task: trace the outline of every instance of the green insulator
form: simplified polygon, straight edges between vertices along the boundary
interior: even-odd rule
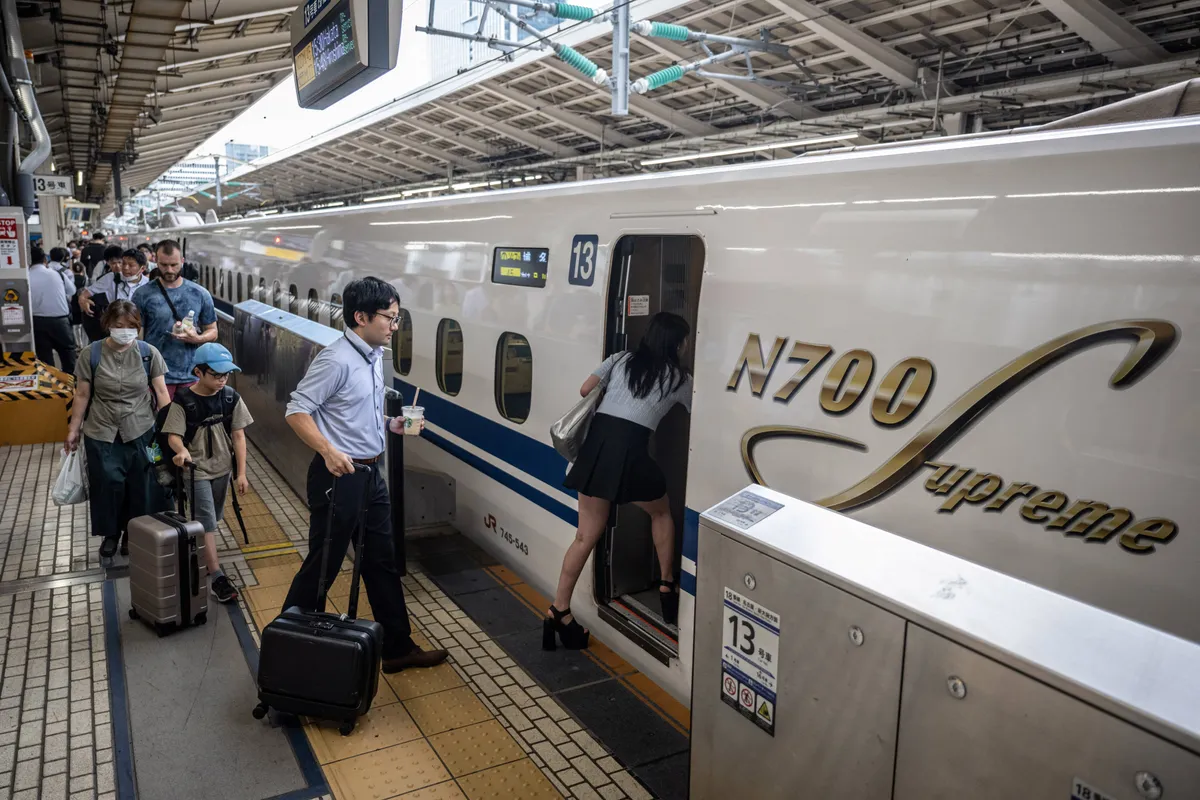
[[[680,41],[687,41],[689,32],[685,26],[654,21],[651,24],[651,29],[650,36]]]
[[[591,8],[565,3],[555,3],[553,7],[553,15],[558,18],[585,21],[592,19],[595,13]]]
[[[645,78],[648,85],[649,90],[653,90],[677,80],[681,79],[685,74],[683,69],[680,66],[674,65],[654,73]]]
[[[567,64],[590,78],[596,74],[598,67],[595,63],[576,50],[568,46],[560,44],[556,46],[555,52],[558,57]]]

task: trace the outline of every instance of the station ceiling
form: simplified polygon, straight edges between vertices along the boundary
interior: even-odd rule
[[[55,164],[60,174],[83,172],[85,190],[78,199],[113,203],[112,154],[120,154],[122,187],[143,188],[278,83],[291,75],[289,19],[297,4],[281,0],[131,0],[99,3],[95,0],[62,0],[53,4],[19,4],[24,49],[34,58],[31,70],[39,107],[51,134]]]
[[[786,44],[788,54],[754,53],[750,64],[763,83],[733,79],[748,74],[741,58],[709,69],[730,79],[690,76],[644,95],[631,94],[629,116],[611,115],[611,95],[554,57],[528,50],[411,94],[296,147],[270,156],[223,188],[222,214],[387,196],[389,192],[471,190],[526,180],[564,180],[796,155],[811,149],[1040,124],[1200,75],[1200,0],[824,0],[731,0],[678,4],[677,0],[644,0],[633,4],[633,18],[677,23],[699,31]],[[211,11],[193,0],[134,0],[108,31],[115,39],[130,29],[159,31],[138,39],[137,71],[120,69],[130,63],[67,43],[92,29],[55,27],[56,47],[67,67],[85,63],[108,93],[73,89],[82,79],[60,69],[56,84],[43,81],[39,101],[61,103],[54,142],[59,164],[88,165],[92,193],[102,194],[109,176],[86,126],[98,97],[110,97],[108,144],[126,130],[134,134],[137,159],[122,174],[123,184],[142,188],[280,80],[289,79],[288,13],[276,0],[212,0]],[[630,72],[634,78],[706,55],[699,45],[633,35]],[[611,67],[611,28],[596,22],[573,25],[554,39],[568,42],[604,68]],[[62,0],[63,15],[96,17],[100,5],[83,0]],[[204,211],[217,205],[211,186],[181,203],[185,209]],[[154,125],[148,114],[157,102],[163,120]]]

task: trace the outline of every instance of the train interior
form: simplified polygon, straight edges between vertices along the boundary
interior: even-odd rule
[[[605,355],[636,348],[654,314],[667,310],[684,317],[695,332],[705,254],[701,238],[688,235],[632,235],[621,238],[615,247],[606,318]],[[664,621],[656,583],[662,576],[651,536],[649,516],[634,504],[615,506],[595,561],[597,601],[601,617],[665,664],[678,655],[678,627]],[[651,452],[665,474],[675,524],[674,579],[680,575],[689,448],[690,415],[678,404],[665,416],[651,440]],[[681,362],[690,373],[694,367],[694,345],[684,350]]]

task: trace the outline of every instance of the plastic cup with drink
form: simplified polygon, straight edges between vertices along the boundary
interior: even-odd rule
[[[401,407],[404,423],[404,434],[414,436],[420,435],[423,419],[424,421],[424,408],[416,404],[419,396],[420,389],[418,388],[414,394],[413,404]]]

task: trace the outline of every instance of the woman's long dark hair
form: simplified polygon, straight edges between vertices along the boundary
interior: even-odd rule
[[[679,349],[691,330],[688,322],[680,316],[669,312],[658,312],[651,320],[649,328],[640,341],[637,348],[625,362],[629,387],[635,398],[646,398],[657,385],[661,399],[678,389],[684,382],[686,374],[679,361]]]

